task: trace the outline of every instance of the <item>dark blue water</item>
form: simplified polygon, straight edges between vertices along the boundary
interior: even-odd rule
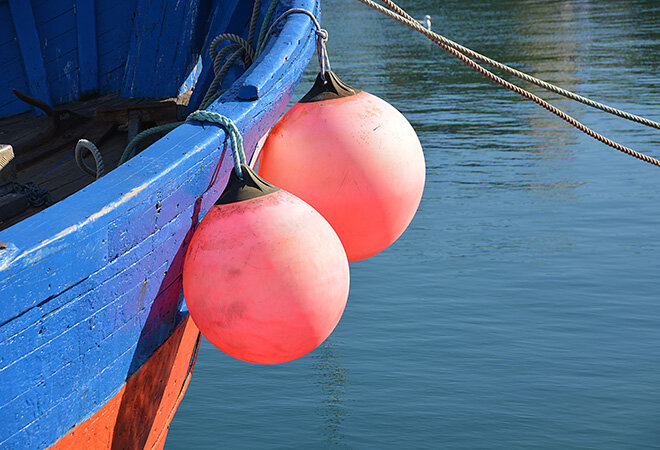
[[[352,285],[347,309],[337,329],[323,346],[298,361],[277,366],[256,366],[231,359],[204,341],[188,392],[171,426],[166,449],[210,448],[263,449],[286,448],[660,448],[660,170],[614,151],[572,129],[542,109],[489,82],[427,41],[352,0],[324,1],[323,23],[330,33],[329,47],[334,70],[346,81],[388,100],[403,112],[417,130],[427,158],[427,184],[420,210],[405,235],[383,254],[351,265]],[[433,15],[433,29],[504,62],[604,102],[660,120],[660,1],[411,1],[400,2],[416,16]],[[660,157],[660,132],[552,96],[544,95],[578,119],[633,148]],[[315,73],[311,66],[297,96],[308,90]]]

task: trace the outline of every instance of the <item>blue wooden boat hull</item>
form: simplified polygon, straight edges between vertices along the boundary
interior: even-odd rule
[[[187,123],[174,130],[125,164],[70,197],[0,233],[0,448],[49,448],[107,407],[172,335],[189,324],[181,287],[181,266],[193,228],[214,203],[225,185],[232,163],[224,132],[216,126]],[[209,1],[142,0],[48,1],[0,0],[0,65],[13,76],[0,81],[0,117],[21,113],[28,108],[10,95],[13,87],[57,105],[93,93],[121,92],[121,96],[174,96],[201,52],[205,60],[195,93],[203,91],[212,79],[207,51],[211,38],[226,30],[245,36],[253,3],[239,0]],[[232,118],[243,134],[248,158],[285,108],[314,50],[314,35],[310,19],[301,13],[288,16],[281,31],[272,38],[256,62],[240,77],[236,69],[225,86],[230,89],[208,109]],[[295,6],[318,13],[318,0],[279,0],[278,13]],[[191,370],[194,347],[189,345],[174,359],[188,359]],[[143,443],[115,441],[112,446],[133,447]],[[261,19],[269,2],[263,1]],[[200,102],[198,93],[190,103]]]

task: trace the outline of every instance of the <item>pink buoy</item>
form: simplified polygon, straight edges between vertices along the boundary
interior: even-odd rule
[[[371,94],[353,89],[340,81],[332,72],[327,71],[325,81],[319,76],[312,90],[280,119],[271,132],[262,149],[258,173],[265,179],[299,197],[320,212],[334,228],[343,244],[350,262],[365,259],[387,248],[405,231],[417,210],[423,191],[425,179],[425,162],[420,142],[413,128],[401,113],[388,103]]]
[[[194,321],[202,333],[213,345],[233,357],[253,363],[274,364],[293,360],[310,352],[325,340],[336,326],[345,308],[349,287],[349,270],[345,252],[336,234],[323,217],[307,204],[293,195],[265,182],[246,166],[242,164],[243,180],[239,179],[233,171],[227,188],[199,225],[190,243],[183,269],[183,287],[187,306]]]

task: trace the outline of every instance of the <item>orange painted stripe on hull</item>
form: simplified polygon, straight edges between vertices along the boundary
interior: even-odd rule
[[[191,361],[198,347],[199,332],[193,321],[188,317],[150,358],[138,372],[134,374],[114,397],[89,419],[75,427],[50,448],[58,450],[71,449],[163,449],[170,423],[190,381]]]

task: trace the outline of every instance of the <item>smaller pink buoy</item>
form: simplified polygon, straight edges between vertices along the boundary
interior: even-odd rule
[[[349,272],[347,259],[339,238],[324,218],[307,204],[293,195],[262,180],[247,165],[241,165],[243,180],[232,171],[228,185],[218,201],[204,217],[191,239],[183,270],[183,286],[186,302],[193,320],[203,334],[213,345],[233,357],[253,363],[272,364],[293,360],[310,352],[325,340],[336,326],[345,308],[349,287]]]
[[[422,148],[414,129],[401,113],[382,99],[344,84],[332,71],[326,71],[323,79],[320,73],[315,84],[302,100],[291,107],[275,125],[262,148],[258,173],[265,179],[301,198],[321,213],[336,231],[343,244],[350,262],[362,260],[378,253],[393,243],[405,230],[411,221],[421,200],[425,181],[425,164]]]

